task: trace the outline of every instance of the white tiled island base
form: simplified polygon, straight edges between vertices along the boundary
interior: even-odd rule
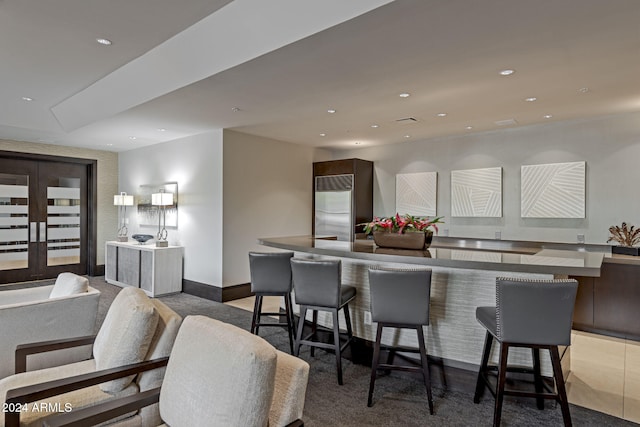
[[[182,271],[183,247],[179,246],[159,247],[128,242],[107,242],[105,250],[106,257],[105,262],[105,279],[108,283],[123,287],[130,286],[141,288],[151,297],[182,292]]]

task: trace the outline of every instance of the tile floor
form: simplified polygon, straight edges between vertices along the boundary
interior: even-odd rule
[[[602,412],[640,424],[640,342],[609,337],[578,331],[574,331],[572,335],[571,358],[571,371],[567,379],[567,390],[569,401],[574,404]],[[254,296],[229,302],[227,304],[253,312]],[[263,311],[278,311],[280,303],[280,297],[265,297],[263,301]]]

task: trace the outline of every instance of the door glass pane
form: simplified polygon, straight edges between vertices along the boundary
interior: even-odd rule
[[[0,270],[20,269],[28,268],[28,176],[0,173]]]
[[[49,179],[47,190],[47,266],[74,264],[80,263],[80,182],[79,178],[60,177]]]

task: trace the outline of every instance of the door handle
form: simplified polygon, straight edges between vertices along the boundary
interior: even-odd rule
[[[46,226],[46,222],[40,222],[39,224],[40,228],[39,233],[39,241],[40,243],[45,242],[47,241],[46,232],[47,234]]]
[[[30,222],[30,230],[29,235],[30,233],[29,240],[32,243],[34,243],[38,241],[37,236],[37,222]]]

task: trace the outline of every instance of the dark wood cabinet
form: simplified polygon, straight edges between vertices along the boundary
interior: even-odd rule
[[[351,159],[346,159],[313,163],[313,191],[315,192],[316,177],[320,176],[343,175],[351,174],[354,176],[353,185],[353,210],[352,215],[354,215],[355,233],[362,232],[362,227],[356,226],[358,224],[369,221],[373,218],[373,162],[360,159],[353,158]],[[312,233],[315,234],[315,216],[312,220]],[[313,213],[315,214],[315,197],[313,203]]]
[[[602,265],[600,277],[574,277],[579,281],[579,285],[574,312],[574,329],[634,340],[640,340],[640,266],[605,262]]]

